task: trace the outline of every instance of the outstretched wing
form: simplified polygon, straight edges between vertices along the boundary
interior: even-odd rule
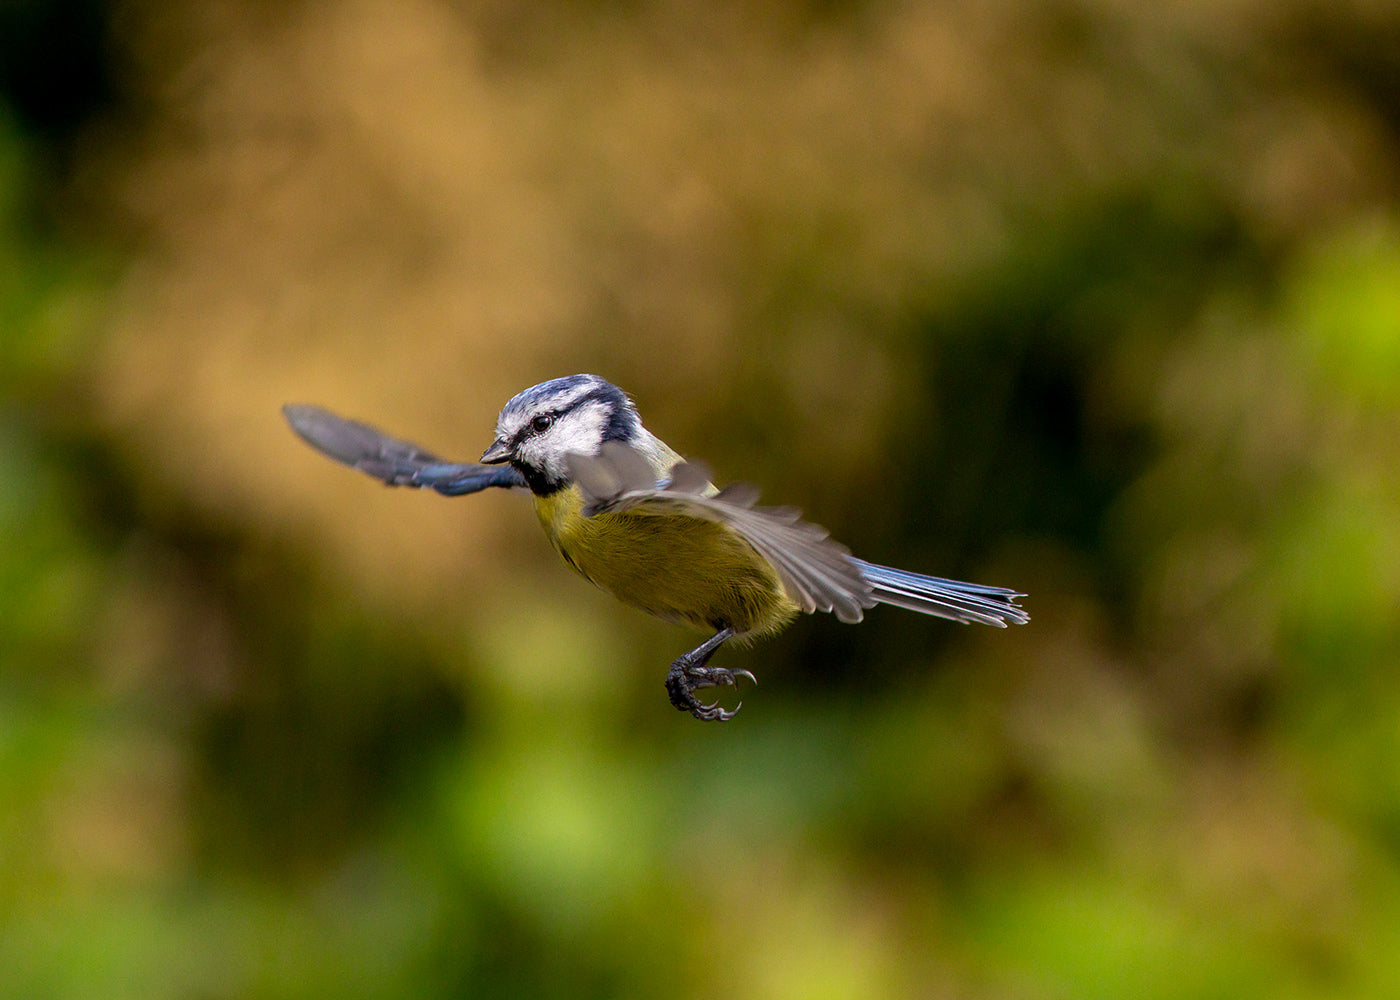
[[[302,404],[286,404],[282,411],[293,430],[305,441],[326,455],[344,464],[360,470],[388,485],[430,488],[444,495],[455,496],[477,492],[490,487],[524,487],[526,482],[513,467],[446,461],[410,443],[395,439],[366,424],[342,418],[320,407]]]
[[[736,484],[717,491],[709,481],[709,471],[697,463],[679,463],[670,470],[668,481],[658,483],[653,466],[641,453],[620,441],[604,442],[599,456],[568,455],[570,473],[584,496],[584,516],[628,510],[694,517],[726,524],[774,566],[788,595],[806,612],[832,611],[844,622],[860,622],[864,609],[876,603],[871,586],[846,548],[831,539],[825,529],[802,520],[800,511],[789,507],[757,507],[758,490],[746,484]]]

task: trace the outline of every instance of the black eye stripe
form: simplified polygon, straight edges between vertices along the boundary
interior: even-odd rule
[[[538,412],[518,429],[511,439],[513,447],[519,447],[530,438],[547,430],[555,424],[560,417],[595,403],[603,404],[607,417],[603,431],[603,439],[630,440],[635,434],[636,417],[622,391],[611,385],[602,385],[568,401],[565,405]]]
[[[512,446],[517,447],[530,437],[549,429],[557,419],[560,411],[550,411],[545,413],[538,414],[520,428],[512,438]],[[541,421],[547,421],[542,426],[537,424]]]

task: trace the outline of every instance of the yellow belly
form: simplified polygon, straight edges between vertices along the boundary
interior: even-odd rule
[[[548,537],[566,561],[585,577],[626,604],[667,620],[715,630],[730,627],[738,634],[760,635],[781,629],[793,619],[800,609],[783,591],[777,573],[748,543],[722,524],[685,516],[624,511],[582,518],[580,491],[573,487],[535,499],[536,511]]]

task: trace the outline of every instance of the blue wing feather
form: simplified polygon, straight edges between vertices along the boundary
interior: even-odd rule
[[[493,487],[508,488],[526,486],[522,476],[512,467],[446,461],[416,445],[390,437],[372,426],[340,417],[320,407],[303,404],[286,404],[282,411],[293,430],[305,441],[332,459],[359,470],[389,485],[432,489],[446,496],[465,495]]]

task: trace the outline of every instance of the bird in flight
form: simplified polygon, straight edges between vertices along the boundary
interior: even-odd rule
[[[861,561],[790,507],[757,506],[758,491],[744,483],[716,488],[705,465],[687,461],[644,427],[633,403],[623,391],[596,375],[578,374],[544,382],[516,394],[500,411],[493,440],[478,463],[450,462],[360,422],[344,419],[316,406],[288,403],[282,411],[296,433],[318,450],[389,485],[428,488],[452,497],[496,487],[530,489],[543,531],[571,568],[624,603],[663,619],[713,632],[709,639],[672,661],[665,683],[672,705],[702,720],[728,721],[738,712],[698,700],[696,691],[756,679],[749,671],[710,666],[711,655],[726,641],[762,638],[784,629],[800,612],[834,612],[843,623],[861,622],[865,610],[880,602],[957,621],[999,626],[1028,622],[1015,590],[934,577]]]

